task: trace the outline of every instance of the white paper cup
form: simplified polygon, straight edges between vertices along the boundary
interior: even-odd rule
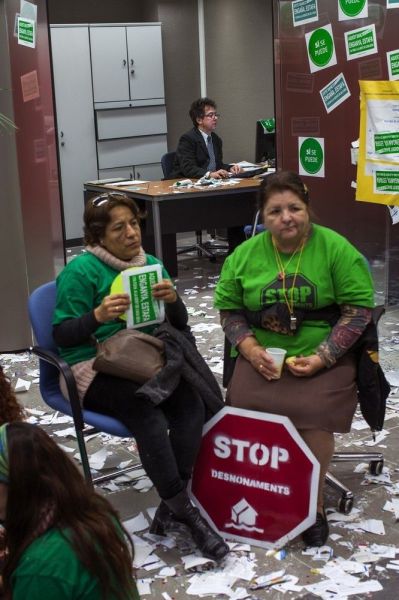
[[[277,379],[281,377],[282,370],[284,363],[286,354],[286,350],[285,350],[281,348],[266,348],[266,352],[272,357],[274,364],[278,372],[278,373],[272,378]]]

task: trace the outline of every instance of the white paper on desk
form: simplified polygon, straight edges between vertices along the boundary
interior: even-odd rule
[[[149,183],[149,180],[137,180],[129,179],[131,180],[120,181],[112,183],[109,183],[108,186],[117,187],[121,186],[126,187],[124,186],[138,185],[146,183]]]
[[[244,169],[249,168],[259,168],[259,165],[254,163],[249,162],[244,160],[237,163],[235,163],[236,164],[242,168]]]

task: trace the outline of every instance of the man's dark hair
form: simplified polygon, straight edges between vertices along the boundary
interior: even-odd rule
[[[194,127],[198,127],[197,119],[203,118],[205,111],[205,106],[209,106],[216,110],[216,103],[212,99],[205,97],[197,99],[193,102],[191,106],[189,111],[189,115],[192,120]]]

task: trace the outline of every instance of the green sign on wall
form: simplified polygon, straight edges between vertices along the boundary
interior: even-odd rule
[[[344,20],[356,18],[364,18],[368,16],[368,4],[367,0],[339,0],[339,20]]]
[[[368,26],[345,32],[345,41],[347,60],[350,60],[370,55],[378,52],[376,34],[375,25],[373,24]]]
[[[325,170],[324,167],[324,138],[319,138],[307,137],[309,138],[300,137],[298,138],[299,162],[299,175],[306,175],[318,177],[324,177]]]
[[[336,64],[336,58],[334,42],[331,25],[328,25],[324,27],[316,29],[306,34],[306,39],[310,69],[312,73]]]
[[[22,17],[18,17],[17,26],[17,30],[18,44],[33,48],[35,48],[36,42],[36,24],[34,20]]]
[[[387,57],[389,77],[390,80],[399,80],[399,48],[398,50],[394,50],[389,52],[387,52]]]

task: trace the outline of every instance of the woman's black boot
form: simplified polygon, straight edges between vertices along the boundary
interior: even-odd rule
[[[316,518],[316,522],[302,534],[302,538],[306,545],[307,546],[319,547],[323,546],[326,542],[328,538],[329,532],[329,528],[327,519],[326,514],[323,507],[323,513],[317,512]]]
[[[199,511],[191,502],[187,492],[184,490],[171,499],[165,500],[165,503],[172,512],[176,520],[187,525],[191,532],[192,537],[202,554],[206,557],[216,561],[219,561],[227,555],[229,548],[220,535],[215,532],[201,515]]]
[[[153,534],[164,536],[170,531],[176,529],[176,525],[178,522],[175,518],[172,511],[169,508],[166,503],[162,500],[157,509],[150,527],[149,531]]]

